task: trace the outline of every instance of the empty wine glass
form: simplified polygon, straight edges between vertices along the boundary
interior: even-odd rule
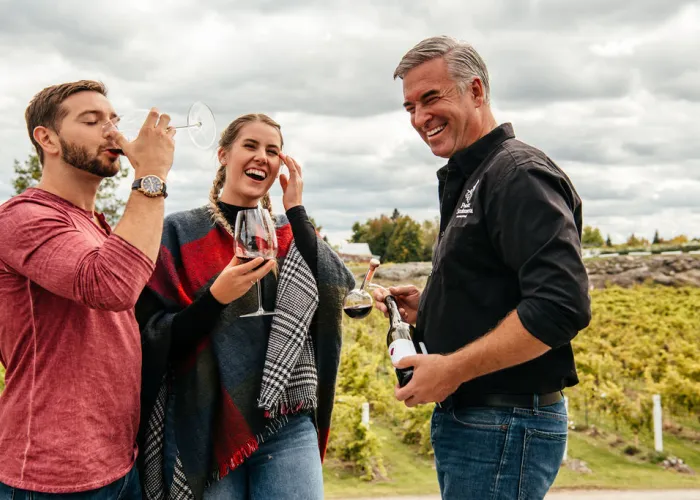
[[[361,319],[369,315],[373,306],[373,301],[372,297],[365,289],[370,283],[376,269],[380,264],[379,260],[375,259],[371,259],[369,263],[369,267],[367,272],[360,287],[352,290],[348,293],[344,299],[343,308],[345,314],[354,319]]]
[[[197,101],[191,105],[188,112],[186,124],[171,127],[177,129],[187,129],[190,140],[199,148],[205,150],[210,148],[216,139],[216,124],[214,115],[210,108],[204,103]],[[146,109],[133,109],[119,115],[118,119],[106,123],[104,127],[113,125],[126,137],[128,141],[133,141],[137,137],[150,110]]]
[[[248,262],[258,257],[265,259],[261,266],[268,261],[277,258],[278,244],[274,224],[268,211],[259,208],[245,209],[238,212],[236,219],[234,231],[234,254],[240,262]],[[269,315],[274,315],[276,312],[264,310],[262,305],[260,280],[257,280],[258,311],[240,316],[242,317]]]

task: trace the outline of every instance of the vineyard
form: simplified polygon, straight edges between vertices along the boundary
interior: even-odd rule
[[[665,434],[671,439],[686,439],[697,453],[689,458],[697,465],[700,451],[700,288],[678,288],[658,286],[639,286],[628,289],[616,287],[592,291],[593,318],[589,327],[578,335],[574,342],[580,385],[568,390],[571,435],[605,437],[601,444],[618,448],[622,455],[638,463],[658,464],[666,457],[653,452],[652,419],[652,395],[661,394],[664,417]],[[395,376],[386,351],[385,338],[388,322],[379,312],[375,311],[365,320],[345,319],[345,336],[338,387],[338,402],[331,433],[330,456],[335,460],[334,467],[349,471],[366,481],[391,481],[379,444],[379,435],[389,429],[397,445],[407,444],[416,457],[429,459],[431,455],[429,423],[432,405],[408,409],[393,398]],[[371,426],[362,425],[360,407],[365,400],[370,404]],[[570,457],[576,458],[576,449],[571,449]]]

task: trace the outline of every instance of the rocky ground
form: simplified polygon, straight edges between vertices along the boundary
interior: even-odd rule
[[[653,256],[624,256],[585,260],[591,285],[596,288],[602,288],[610,284],[628,287],[637,284],[649,283],[672,286],[700,286],[700,258],[693,255],[655,255]]]
[[[603,288],[607,286],[614,285],[625,287],[647,283],[671,286],[700,286],[700,256],[686,255],[623,256],[589,259],[584,260],[588,271],[591,288]],[[416,262],[410,263],[380,266],[375,275],[375,280],[380,283],[412,283],[422,287],[430,272],[431,266],[430,262]]]

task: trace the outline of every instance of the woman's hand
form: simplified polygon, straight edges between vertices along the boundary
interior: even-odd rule
[[[285,174],[280,174],[280,182],[283,192],[283,203],[285,211],[296,206],[302,205],[302,199],[303,183],[301,171],[301,167],[292,157],[280,153],[280,157],[289,170],[289,177]]]
[[[273,259],[266,262],[263,258],[258,257],[249,262],[239,264],[238,260],[235,256],[219,275],[210,288],[211,293],[218,302],[222,304],[228,304],[241,297],[246,294],[251,287],[255,284],[257,280],[261,279],[271,270],[275,267],[276,263]]]

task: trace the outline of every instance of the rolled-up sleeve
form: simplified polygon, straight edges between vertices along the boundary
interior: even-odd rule
[[[590,323],[591,314],[587,272],[580,254],[580,237],[574,214],[578,197],[562,175],[545,165],[530,163],[514,166],[502,176],[489,195],[486,210],[486,215],[491,241],[507,266],[517,273],[522,298],[516,309],[521,322],[530,333],[551,348],[556,348],[569,342]]]

